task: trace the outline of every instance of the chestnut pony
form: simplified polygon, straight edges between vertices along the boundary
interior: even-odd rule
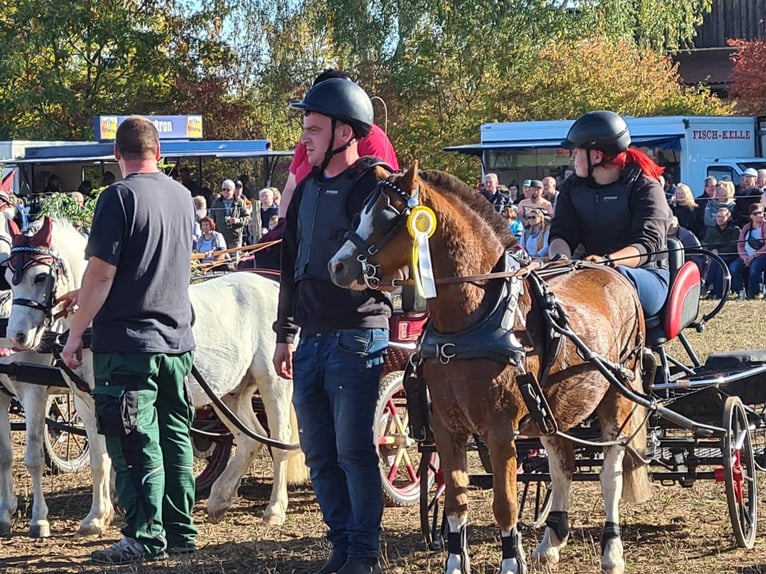
[[[650,484],[646,466],[626,446],[642,451],[646,444],[645,410],[623,397],[569,337],[559,336],[560,344],[552,344],[544,309],[546,297],[535,296],[543,289],[579,338],[600,361],[621,374],[628,389],[641,390],[640,358],[644,339],[644,319],[635,291],[618,272],[603,266],[550,265],[535,276],[547,277],[533,285],[531,274],[522,269],[512,280],[476,277],[501,269],[507,249],[516,243],[505,222],[485,199],[455,177],[436,171],[417,172],[417,163],[406,173],[392,176],[380,184],[365,203],[356,229],[329,263],[333,279],[340,286],[353,289],[389,284],[410,262],[413,244],[406,221],[416,205],[425,206],[435,214],[436,230],[428,240],[437,292],[427,303],[431,335],[421,339],[419,372],[426,382],[432,402],[432,427],[446,484],[444,510],[449,528],[445,574],[470,573],[465,532],[468,510],[467,440],[474,432],[483,438],[489,449],[493,472],[493,512],[499,526],[502,545],[501,574],[517,574],[528,572],[518,527],[516,435],[539,436],[549,458],[553,503],[542,541],[533,553],[533,561],[551,566],[559,561],[559,551],[567,542],[569,495],[575,460],[573,444],[565,433],[594,414],[598,416],[605,453],[600,479],[606,514],[602,543],[601,571],[609,574],[624,572],[623,546],[620,537],[618,504],[622,495],[635,502],[649,498]],[[550,414],[559,429],[544,436],[538,425],[541,409],[530,413],[520,388],[532,376],[542,387]],[[482,339],[484,327],[500,306],[503,326]],[[496,353],[500,338],[510,350],[507,360]],[[548,274],[550,267],[561,267],[562,273]]]

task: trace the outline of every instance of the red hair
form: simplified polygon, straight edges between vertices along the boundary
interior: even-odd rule
[[[208,216],[204,217],[199,220],[200,227],[203,222],[206,222],[210,224],[211,231],[215,231],[216,230],[216,226],[215,222],[212,217]]]
[[[623,169],[629,164],[634,163],[639,167],[644,175],[657,179],[664,172],[665,168],[657,164],[653,159],[643,152],[634,148],[629,148],[625,151],[620,153],[612,159],[607,162],[607,165],[615,165]]]

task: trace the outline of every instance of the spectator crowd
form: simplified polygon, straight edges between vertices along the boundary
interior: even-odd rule
[[[718,299],[725,297],[732,298],[763,299],[766,288],[764,277],[766,270],[766,220],[763,215],[766,204],[766,169],[747,168],[736,185],[729,179],[706,178],[698,195],[689,185],[662,180],[673,216],[668,226],[668,235],[676,238],[687,248],[703,247],[720,257],[731,273],[731,285],[729,293],[723,293],[723,268],[706,256],[690,255],[686,258],[697,263],[703,278],[703,298]],[[534,261],[547,262],[549,228],[551,219],[555,216],[559,184],[572,175],[571,170],[561,170],[560,174],[550,175],[540,180],[531,179],[523,180],[520,194],[515,182],[507,186],[500,183],[496,173],[486,173],[477,190],[508,221],[509,229],[517,238],[522,248]]]

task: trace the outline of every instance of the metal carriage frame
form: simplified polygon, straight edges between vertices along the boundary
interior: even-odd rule
[[[702,364],[682,330],[689,328],[702,332],[710,319],[720,312],[726,301],[725,296],[709,314],[698,318],[701,280],[699,271],[693,261],[686,261],[683,247],[669,242],[671,265],[671,290],[668,303],[661,316],[648,320],[649,375],[644,381],[644,393],[635,393],[624,385],[595,357],[591,359],[619,392],[648,409],[646,453],[641,456],[648,465],[651,479],[660,485],[677,484],[689,488],[698,480],[713,480],[724,483],[729,516],[737,546],[750,549],[754,546],[758,519],[757,474],[766,470],[766,349],[713,354]],[[528,528],[544,527],[550,507],[549,476],[545,452],[538,438],[518,437],[519,523]],[[427,546],[432,550],[443,549],[446,533],[441,500],[444,490],[444,482],[438,469],[425,456],[421,458],[421,476],[429,469],[436,474],[435,487],[421,482],[420,501],[420,528]],[[568,432],[576,447],[576,468],[573,481],[598,481],[602,459],[597,419],[593,418]],[[486,472],[470,474],[470,485],[480,488],[492,488],[492,471],[484,445],[476,438],[474,448],[479,454]],[[694,249],[686,253],[705,256],[724,269],[724,293],[728,292],[730,277],[725,263],[716,255],[703,249]],[[423,453],[436,453],[436,447],[430,429],[426,429],[418,446]],[[684,351],[686,358],[671,356],[665,344],[677,339]],[[564,327],[562,333],[579,346],[578,336]],[[590,351],[583,345],[584,356],[591,356]]]

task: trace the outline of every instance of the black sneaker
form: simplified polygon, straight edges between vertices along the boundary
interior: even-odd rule
[[[164,551],[161,555],[155,556],[147,556],[141,543],[134,539],[128,537],[124,537],[111,546],[103,550],[95,551],[91,554],[92,561],[99,564],[117,565],[132,564],[138,563],[147,560],[156,560],[163,559],[167,557]]]
[[[350,558],[336,574],[382,574],[382,571],[379,562],[377,558]]]
[[[339,570],[343,567],[347,560],[347,555],[344,553],[339,553],[333,552],[333,553],[327,563],[319,570],[314,573],[317,574],[337,574]]]

